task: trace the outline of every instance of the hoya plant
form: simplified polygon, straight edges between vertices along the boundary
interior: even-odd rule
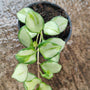
[[[44,39],[43,34],[45,35],[49,35],[53,36],[58,35],[66,29],[68,22],[69,21],[65,18],[61,16],[57,16],[53,18],[49,21],[45,23],[43,18],[40,14],[29,8],[24,8],[18,12],[17,15],[18,19],[23,23],[26,24],[20,28],[18,35],[19,40],[25,47],[25,48],[19,51],[15,56],[19,63],[16,67],[12,76],[12,78],[13,78],[19,81],[19,82],[23,82],[23,83],[25,90],[35,90],[33,89],[40,90],[52,90],[52,88],[41,80],[41,77],[48,79],[50,79],[52,78],[54,73],[59,73],[62,67],[60,64],[58,64],[60,57],[60,53],[63,49],[65,45],[65,41],[62,40],[62,39],[54,37],[46,40]],[[36,63],[37,61],[37,67],[38,71],[37,76],[33,74],[28,71],[28,65]],[[45,60],[43,63],[40,63],[39,57],[41,52],[41,54]],[[33,41],[33,38],[35,38],[37,39]],[[39,85],[38,86],[38,87],[35,86]]]

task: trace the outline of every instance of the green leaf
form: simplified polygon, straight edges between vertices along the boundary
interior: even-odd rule
[[[43,29],[44,23],[44,21],[41,15],[36,12],[32,12],[34,11],[31,12],[30,11],[26,17],[26,20],[25,21],[26,25],[31,32],[36,33],[41,33],[39,32]]]
[[[52,90],[52,88],[48,85],[42,82],[37,90]]]
[[[41,80],[37,78],[34,78],[32,81],[26,82],[24,84],[26,88],[26,90],[34,90],[36,86],[37,85],[41,83]]]
[[[52,73],[58,73],[61,69],[62,66],[59,64],[51,61],[47,61],[45,62],[40,64],[41,67],[44,72],[47,72],[48,71]]]
[[[51,79],[53,77],[53,73],[49,72],[51,71],[46,71],[44,75],[42,72],[40,72],[41,76],[47,79]]]
[[[29,12],[34,11],[32,9],[28,8],[24,8],[20,10],[17,14],[18,19],[23,23],[25,23],[25,20],[26,16],[28,13]]]
[[[27,27],[25,25],[24,29],[27,30],[27,31],[30,35],[32,39],[33,38],[37,35],[37,33],[33,33],[29,31]]]
[[[35,47],[39,46],[38,45],[38,44],[35,40],[33,43],[34,48]]]
[[[37,34],[38,33],[34,33],[30,32],[26,26],[25,24],[23,27],[24,31],[25,29],[27,33],[28,32],[30,34],[31,38],[34,38]]]
[[[36,76],[33,74],[28,72],[28,74],[26,80],[26,81],[30,81],[34,79]]]
[[[29,31],[29,33],[32,39],[33,38],[37,35],[37,33],[33,33]]]
[[[21,82],[24,82],[26,80],[27,76],[28,69],[26,64],[18,64],[16,67],[16,68],[12,76],[12,78],[13,78]]]
[[[63,50],[65,45],[65,41],[61,40],[63,39],[57,38],[49,38],[47,41],[58,44],[58,45],[62,46],[60,51],[62,51]]]
[[[66,28],[68,24],[68,20],[65,18],[61,16],[57,16],[55,17],[50,21],[52,21],[56,22],[59,27],[60,32],[63,32]]]
[[[46,23],[44,27],[44,34],[49,35],[58,35],[60,32],[58,25],[54,22],[52,21],[50,21]]]
[[[36,50],[32,48],[25,48],[21,50],[16,54],[16,58],[20,63],[31,64],[32,64],[36,62]]]
[[[50,42],[45,41],[43,42],[38,46],[40,50],[40,53],[43,55],[45,59],[49,59],[55,56],[56,54],[60,52],[61,46],[57,44]]]
[[[23,29],[24,29],[30,34],[31,38],[34,38],[37,34],[38,33],[34,33],[30,32],[26,26],[25,24],[23,27]]]
[[[24,45],[24,46],[29,47],[33,45],[33,42],[30,34],[29,31],[28,32],[25,26],[23,26],[20,30],[18,34],[19,41]]]
[[[58,63],[60,58],[60,53],[50,59],[52,61]]]

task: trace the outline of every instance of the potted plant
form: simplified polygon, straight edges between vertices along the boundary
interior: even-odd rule
[[[15,57],[19,62],[19,64],[17,65],[12,77],[13,78],[19,81],[24,83],[25,90],[34,90],[32,89],[41,90],[52,90],[52,88],[41,80],[40,77],[40,75],[45,78],[47,79],[51,79],[52,78],[54,73],[59,73],[62,67],[60,64],[58,64],[60,56],[60,53],[63,49],[65,45],[65,41],[66,43],[69,39],[71,34],[71,22],[69,17],[67,13],[60,7],[54,4],[52,4],[48,2],[39,2],[37,3],[31,4],[27,7],[20,10],[17,14],[17,16],[19,20],[19,30],[20,28],[18,35],[19,40],[26,48],[23,49],[18,52]],[[33,63],[37,62],[38,75],[37,76],[29,72],[28,71],[28,67],[26,67],[30,64],[35,64]],[[43,59],[47,60],[42,63],[41,64],[39,58],[40,54],[45,58]],[[35,86],[40,85],[37,87]]]

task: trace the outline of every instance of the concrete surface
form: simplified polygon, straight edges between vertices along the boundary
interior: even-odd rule
[[[42,80],[52,86],[53,90],[90,90],[90,46],[89,48],[90,42],[90,1],[88,0],[47,0],[54,3],[55,3],[59,5],[67,11],[71,18],[72,22],[72,35],[65,48],[61,54],[60,61],[60,62],[63,66],[63,68],[61,72],[57,74],[55,74],[53,79],[49,80],[44,79]],[[14,69],[18,62],[17,61],[14,56],[19,50],[23,48],[23,47],[19,42],[17,37],[18,31],[18,24],[16,14],[18,11],[31,3],[38,1],[41,1],[39,0],[0,0],[0,90],[24,90],[23,85],[23,84],[18,82],[15,80],[11,78],[12,72],[13,74]],[[34,74],[38,74],[37,73],[36,63],[29,68],[30,72],[33,72]],[[43,60],[43,58],[40,58],[40,60]],[[40,0],[42,1],[44,0]]]

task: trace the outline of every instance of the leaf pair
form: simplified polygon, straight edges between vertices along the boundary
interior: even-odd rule
[[[30,8],[24,8],[18,12],[17,15],[18,19],[22,22],[25,23],[30,32],[37,33],[41,33],[39,32],[43,29],[44,25],[44,21],[41,15],[34,11]]]
[[[19,41],[26,47],[34,46],[33,45],[32,37],[33,38],[38,34],[36,33],[40,33],[44,26],[44,21],[41,15],[29,8],[24,8],[18,12],[17,15],[18,19],[22,22],[26,24],[23,26],[22,27],[19,32],[18,35]]]
[[[27,82],[27,79],[24,83],[25,90],[34,90],[37,85],[39,84],[39,87],[35,90],[52,90],[52,88],[48,85],[41,81],[42,80],[38,78],[33,75],[34,74],[29,73],[28,78],[29,78]]]
[[[25,82],[24,83],[25,90],[31,90],[35,89],[36,85],[39,84],[40,84],[38,88],[36,89],[39,90],[43,90],[41,89],[46,90],[51,90],[51,87],[48,85],[47,85],[44,83],[33,74],[28,72],[28,69],[26,64],[18,64],[16,67],[15,71],[12,76],[12,78],[13,78],[21,82]]]
[[[30,81],[28,81],[27,80],[24,83],[25,90],[34,90],[36,86],[39,85],[39,87],[36,90],[52,90],[52,88],[48,85],[41,81],[42,80],[36,77],[32,78],[33,75],[30,77],[30,75],[29,75]],[[29,73],[30,74],[30,73]],[[32,79],[31,78],[32,78]]]
[[[40,50],[40,52],[46,60],[47,59],[48,59],[55,62],[58,62],[59,60],[60,55],[59,54],[62,50],[64,47],[65,43],[62,39],[56,38],[51,38],[43,42],[38,46]],[[20,63],[31,64],[35,62],[36,62],[36,50],[33,48],[25,48],[21,50],[16,54],[16,58]]]
[[[38,78],[34,78],[34,79],[28,82],[26,81],[24,84],[25,90],[34,90],[37,85],[39,84],[39,87],[35,90],[52,90],[52,88],[48,85],[44,83],[39,79]]]
[[[49,35],[57,35],[64,31],[67,26],[68,22],[69,21],[65,18],[61,16],[56,16],[58,17],[53,17],[55,18],[51,19],[51,21],[49,21],[45,24],[44,29],[44,34]]]
[[[18,64],[15,69],[13,74],[12,77],[13,78],[19,81],[20,82],[24,82],[26,80],[28,72],[27,64]]]
[[[51,87],[50,86],[43,83],[41,83],[41,80],[37,78],[36,77],[36,76],[30,73],[28,73],[27,65],[25,64],[18,64],[16,68],[14,74],[13,72],[12,78],[13,78],[21,82],[25,82],[24,83],[25,90],[33,90],[37,84],[40,84],[39,88],[36,90],[42,90],[42,88],[45,90],[47,90],[45,89],[51,90]],[[43,85],[42,86],[42,84],[43,84]]]
[[[41,80],[37,78],[35,78],[30,81],[28,81],[24,82],[24,84],[25,90],[34,90],[36,86],[36,85],[41,83]]]
[[[25,23],[30,32],[36,33],[40,33],[40,32],[44,27],[44,34],[49,35],[57,35],[64,31],[67,26],[68,22],[69,21],[65,18],[61,16],[57,16],[53,18],[44,25],[44,21],[41,15],[38,13],[34,11],[30,8],[25,8],[21,10],[17,13],[17,15],[18,19],[22,22]]]
[[[43,75],[41,71],[41,76],[45,78],[50,79],[52,78],[54,73],[58,73],[61,69],[63,67],[59,64],[55,62],[51,61],[47,61],[41,64],[40,65],[42,69],[45,74],[44,73]]]

